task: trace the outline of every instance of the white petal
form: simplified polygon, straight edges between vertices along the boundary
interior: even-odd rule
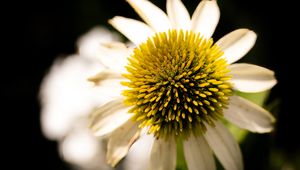
[[[136,20],[118,16],[115,17],[108,21],[113,27],[119,31],[131,41],[135,44],[138,45],[143,42],[147,40],[149,36],[150,36],[154,33],[153,32],[150,27],[142,22]]]
[[[233,63],[241,58],[254,46],[257,36],[254,32],[248,29],[239,29],[229,33],[216,42],[220,47],[224,53],[224,56],[227,60],[229,64]]]
[[[169,140],[161,139],[155,140],[152,149],[150,159],[150,170],[175,170],[176,164],[176,144],[175,140],[170,138]]]
[[[93,99],[94,98],[96,99],[92,101],[95,102],[95,106],[98,106],[100,102],[101,103],[105,103],[117,97],[120,97],[122,91],[126,89],[127,88],[119,83],[124,79],[106,79],[99,82],[98,82],[96,86],[93,87],[93,92],[92,90],[93,95]]]
[[[90,31],[83,35],[78,38],[77,43],[76,42],[78,49],[79,47],[80,56],[94,60],[99,56],[95,55],[95,51],[97,51],[100,43],[108,43],[116,41],[121,41],[121,39],[120,35],[115,32],[112,32],[106,28],[97,26],[97,27],[92,28]]]
[[[190,16],[187,10],[181,1],[182,0],[167,0],[167,13],[169,17],[173,27],[178,29],[182,29],[186,30],[190,29],[191,24],[190,17]]]
[[[233,64],[229,66],[231,73],[233,77],[231,81],[233,82],[234,88],[240,91],[245,92],[251,93],[254,92],[259,92],[267,90],[272,88],[277,82],[273,71],[270,70],[262,67],[250,64],[240,63],[236,64]]]
[[[115,70],[113,71],[123,72],[126,70],[125,67],[126,64],[127,66],[127,57],[130,56],[131,50],[125,46],[125,44],[118,42],[112,42],[108,43],[104,43],[98,44],[98,46],[97,50],[94,51],[94,55],[97,56],[97,57],[103,65],[110,69]]]
[[[197,136],[199,137],[191,136],[188,140],[184,141],[184,153],[185,157],[188,167],[189,170],[212,170],[216,169],[216,168],[213,155],[207,143],[203,137],[204,136]]]
[[[121,73],[114,71],[116,70],[108,69],[104,69],[104,70],[100,72],[95,75],[88,78],[88,80],[93,82],[97,84],[97,83],[101,83],[101,81],[108,79],[121,79],[120,81],[120,83],[123,78],[121,74]]]
[[[127,0],[128,2],[140,16],[144,21],[148,24],[157,32],[162,32],[166,31],[172,27],[169,19],[165,13],[159,8],[147,0]]]
[[[91,122],[90,127],[94,134],[94,135],[98,136],[102,136],[107,134],[113,131],[119,127],[123,124],[129,119],[130,119],[131,115],[127,113],[128,109],[123,103],[123,99],[122,98],[118,98],[105,104],[99,108],[93,113],[91,115]]]
[[[247,129],[253,132],[263,133],[268,132],[270,132],[273,128],[272,124],[275,120],[275,118],[267,111],[261,107],[241,97],[237,96],[231,96],[230,101],[230,103],[228,107],[229,108],[224,111],[224,117],[231,122],[242,128]]]
[[[205,38],[210,38],[213,34],[216,27],[219,21],[220,15],[220,11],[218,6],[216,0],[209,1],[207,0],[202,0],[197,7],[194,13],[193,14],[191,24],[192,24],[191,29],[196,32],[200,32]]]
[[[227,127],[223,126],[220,122],[215,122],[216,127],[207,126],[207,130],[204,136],[208,143],[211,148],[225,169],[232,170],[241,170],[243,169],[243,165],[241,153],[238,143],[236,142],[234,138],[226,128]]]
[[[137,123],[132,121],[133,120],[128,120],[127,122],[113,132],[108,142],[107,155],[108,164],[112,165],[113,167],[125,156],[126,156],[130,148],[135,142],[139,137],[140,133]]]
[[[130,149],[130,150],[126,157],[126,161],[124,161],[124,170],[141,170],[146,168],[144,167],[149,167],[149,163],[151,150],[153,143],[155,139],[152,135],[142,135],[143,133],[141,132],[141,137],[134,143]]]
[[[91,98],[95,99],[93,101],[92,99],[94,106],[98,106],[99,104],[104,102],[104,103],[113,99],[114,98],[119,97],[122,92],[122,91],[126,89],[126,87],[121,84],[122,81],[126,81],[126,79],[121,77],[121,74],[112,70],[108,69],[104,69],[99,73],[88,79],[88,80],[93,82],[94,83],[91,88],[91,92],[92,94]]]

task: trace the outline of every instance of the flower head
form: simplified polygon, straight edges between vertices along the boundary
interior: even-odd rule
[[[157,34],[134,50],[132,55],[129,59],[129,65],[126,67],[129,73],[122,75],[130,81],[121,83],[130,88],[122,93],[126,97],[125,102],[128,106],[134,106],[128,111],[133,114],[133,119],[140,123],[139,127],[149,127],[149,133],[153,133],[158,138],[162,137],[167,139],[169,136],[184,137],[188,137],[193,131],[196,135],[206,130],[204,122],[214,126],[214,121],[221,117],[223,113],[223,109],[227,106],[229,97],[231,93],[231,85],[228,81],[230,78],[226,60],[220,57],[224,54],[217,45],[213,45],[212,39],[207,40],[202,37],[200,33],[196,34],[191,31],[186,32],[174,30]]]
[[[231,64],[246,54],[253,46],[257,37],[253,31],[246,29],[240,29],[233,31],[214,43],[211,37],[219,20],[220,12],[216,1],[202,0],[191,17],[180,0],[167,0],[167,15],[160,9],[147,0],[127,0],[130,4],[146,23],[118,16],[113,18],[109,22],[135,44],[135,48],[131,49],[119,43],[105,44],[101,48],[112,53],[117,51],[124,54],[112,58],[102,57],[103,63],[113,63],[106,65],[108,69],[89,79],[101,85],[101,82],[107,80],[117,80],[123,87],[127,87],[119,97],[104,104],[91,115],[91,128],[95,135],[100,136],[110,133],[107,157],[109,163],[114,166],[126,155],[130,147],[139,137],[144,129],[155,137],[150,160],[150,169],[175,169],[176,161],[176,144],[177,140],[183,140],[185,156],[189,169],[215,169],[212,150],[226,169],[242,169],[243,165],[239,146],[220,121],[223,117],[235,124],[250,131],[262,133],[271,131],[274,118],[264,109],[234,94],[234,90],[249,92],[260,92],[271,88],[277,83],[271,70],[250,64]],[[119,63],[107,62],[112,59]]]

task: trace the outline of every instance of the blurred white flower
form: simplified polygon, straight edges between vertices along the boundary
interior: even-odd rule
[[[92,102],[96,100],[96,89],[91,87],[91,86],[86,80],[86,76],[88,72],[93,73],[95,69],[102,67],[96,62],[90,61],[90,59],[84,58],[77,55],[68,56],[66,59],[57,59],[42,83],[41,90],[42,116],[41,114],[42,128],[45,135],[50,139],[60,139],[64,137],[69,131],[72,127],[75,121],[80,117],[85,115],[95,107]]]
[[[40,93],[41,109],[41,126],[43,134],[49,139],[58,141],[60,153],[64,160],[74,165],[84,169],[98,169],[102,170],[111,169],[106,163],[105,158],[105,149],[103,149],[101,140],[97,139],[92,135],[87,127],[88,114],[101,103],[111,98],[120,93],[120,91],[112,92],[115,85],[103,83],[104,88],[98,88],[92,85],[87,79],[89,75],[94,74],[100,70],[106,68],[100,63],[98,58],[100,54],[95,53],[99,48],[100,44],[104,44],[119,40],[118,36],[102,27],[98,27],[93,29],[78,39],[77,45],[81,55],[74,54],[64,58],[56,59],[48,74],[45,77],[41,85]]]

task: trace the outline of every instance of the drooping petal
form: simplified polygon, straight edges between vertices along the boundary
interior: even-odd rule
[[[202,0],[197,7],[195,11],[192,16],[191,25],[191,29],[196,32],[200,32],[205,38],[210,38],[213,34],[216,27],[219,21],[220,15],[220,11],[218,6],[216,0],[210,0],[212,1],[206,0]]]
[[[94,135],[98,136],[102,136],[107,134],[113,131],[119,127],[123,124],[129,119],[130,119],[131,115],[127,113],[128,109],[123,103],[123,99],[122,98],[118,98],[107,103],[100,107],[94,112],[91,115],[91,119],[90,128],[94,134]]]
[[[241,170],[243,169],[243,165],[241,153],[238,143],[236,142],[234,138],[226,128],[226,127],[219,122],[215,122],[215,127],[207,126],[207,130],[204,136],[208,143],[210,147],[213,151],[218,159],[221,163],[225,169],[236,170]]]
[[[241,58],[254,46],[257,36],[254,32],[248,29],[239,29],[229,33],[216,42],[220,47],[224,53],[224,57],[226,58],[228,63],[230,64],[240,59]]]
[[[127,122],[114,131],[110,137],[108,142],[107,155],[106,155],[108,163],[109,164],[114,167],[124,156],[126,156],[130,148],[140,136],[140,131],[136,122],[131,121],[133,120],[128,120]]]
[[[230,103],[228,107],[229,108],[224,111],[224,117],[231,122],[244,129],[250,130],[250,131],[254,132],[263,133],[270,132],[273,128],[272,124],[275,120],[275,118],[267,111],[261,107],[241,97],[237,96],[231,96],[230,99]]]
[[[262,67],[250,64],[242,63],[236,63],[238,64],[233,64],[229,66],[231,73],[233,77],[231,81],[233,82],[234,88],[240,91],[245,92],[251,93],[254,92],[259,92],[267,90],[272,88],[277,82],[273,71]]]
[[[176,143],[174,139],[169,138],[168,140],[162,139],[155,140],[152,149],[150,159],[150,166],[149,170],[174,170],[176,166]]]
[[[150,27],[142,22],[136,20],[118,16],[115,17],[108,21],[111,25],[125,36],[136,45],[138,45],[142,42],[146,41],[150,35],[151,36],[153,33],[153,32]]]
[[[196,136],[191,136],[188,140],[184,141],[184,151],[185,159],[187,163],[188,167],[189,170],[212,170],[216,169],[214,158],[212,152],[209,147],[203,136],[199,136],[195,137]]]
[[[134,9],[145,22],[149,25],[157,32],[164,32],[171,28],[171,23],[169,19],[165,13],[159,8],[147,0],[127,0],[128,2]]]
[[[140,138],[134,143],[130,149],[130,150],[126,157],[126,162],[125,160],[123,166],[125,170],[138,170],[147,169],[144,167],[149,167],[149,163],[151,150],[153,143],[155,139],[152,135],[142,135],[146,133],[141,132]]]
[[[186,30],[190,29],[191,23],[190,16],[187,10],[184,5],[181,1],[182,0],[167,0],[167,13],[169,17],[173,27],[178,29],[182,29]]]

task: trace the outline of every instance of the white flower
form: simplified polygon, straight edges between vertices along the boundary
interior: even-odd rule
[[[113,96],[102,96],[103,92],[103,88],[95,88],[91,83],[87,81],[87,76],[91,74],[95,74],[99,69],[103,67],[95,55],[89,52],[99,48],[98,47],[100,43],[106,43],[118,40],[120,39],[104,28],[100,27],[96,27],[78,39],[77,45],[81,52],[81,56],[76,54],[68,56],[64,59],[56,59],[48,74],[45,77],[41,85],[40,93],[41,105],[41,126],[43,134],[49,139],[58,141],[59,145],[59,151],[63,159],[72,164],[86,169],[96,167],[105,170],[112,169],[106,165],[103,157],[104,151],[102,148],[102,142],[100,141],[91,134],[87,127],[88,114],[99,104]]]
[[[233,94],[233,89],[245,92],[258,92],[267,90],[273,87],[276,83],[273,71],[247,63],[232,64],[246,54],[253,46],[256,40],[256,35],[253,31],[246,29],[238,29],[226,35],[214,44],[211,38],[219,20],[220,12],[216,1],[202,0],[191,17],[180,0],[167,0],[167,15],[160,9],[147,0],[127,0],[145,22],[145,23],[135,20],[118,16],[108,21],[137,46],[133,49],[127,47],[121,43],[104,44],[99,50],[108,54],[99,58],[107,69],[89,79],[102,87],[103,82],[115,85],[117,91],[127,86],[126,90],[113,100],[109,100],[92,113],[90,127],[96,136],[109,135],[107,158],[109,163],[114,166],[127,154],[130,148],[142,133],[142,129],[147,129],[148,134],[153,134],[155,138],[152,148],[149,165],[149,169],[158,170],[174,170],[176,165],[176,144],[177,140],[183,140],[185,158],[189,169],[215,169],[214,154],[225,168],[230,170],[243,169],[242,157],[238,144],[219,120],[223,117],[241,128],[260,133],[270,132],[272,128],[273,116],[267,111],[253,103]],[[116,86],[119,81],[123,85]]]

